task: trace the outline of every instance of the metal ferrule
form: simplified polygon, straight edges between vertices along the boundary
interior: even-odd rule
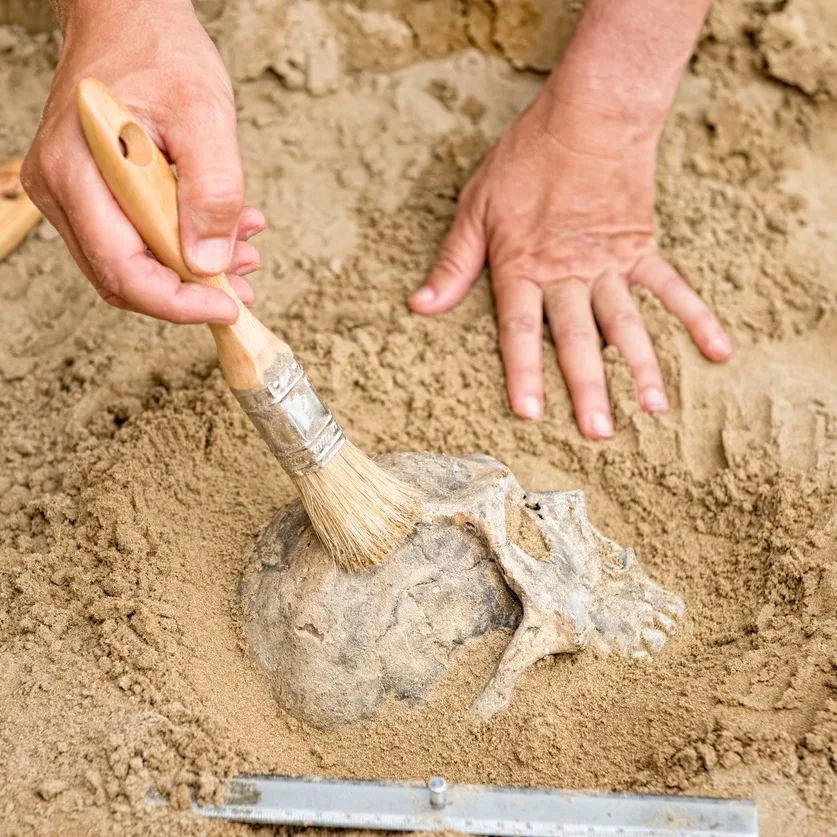
[[[309,473],[325,467],[345,442],[345,436],[328,409],[319,398],[311,382],[292,354],[283,354],[268,372],[268,384],[259,388],[233,392],[239,402],[254,424],[285,471],[292,475]]]

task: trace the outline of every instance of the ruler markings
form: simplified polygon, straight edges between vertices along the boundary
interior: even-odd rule
[[[444,807],[432,808],[428,789],[415,783],[349,781],[280,777],[239,777],[224,786],[230,803],[219,807],[193,804],[193,810],[208,817],[258,823],[396,830],[424,831],[445,829],[473,834],[503,837],[758,837],[755,806],[745,801],[618,794],[586,794],[577,792],[464,785],[446,785],[447,798]]]

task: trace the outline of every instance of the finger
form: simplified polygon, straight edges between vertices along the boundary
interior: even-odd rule
[[[47,200],[48,210],[43,213],[60,234],[71,255],[85,276],[101,298],[110,305],[121,310],[134,310],[125,300],[111,292],[102,283],[101,279],[86,256],[63,210],[51,200]]]
[[[251,306],[255,298],[254,292],[250,284],[240,276],[229,272],[227,276],[229,283],[243,304],[248,307]]]
[[[498,275],[493,277],[493,285],[497,314],[499,345],[505,369],[507,387],[512,410],[522,418],[536,420],[543,417],[544,405],[542,363],[543,317],[543,294],[538,286],[526,280],[509,278]]]
[[[572,400],[579,429],[586,436],[593,439],[609,438],[614,434],[601,353],[601,343],[593,315],[588,286],[579,280],[566,279],[555,283],[545,294],[545,306],[551,331],[556,347],[557,357]]]
[[[231,96],[208,93],[204,99],[195,97],[176,112],[162,130],[168,153],[177,167],[178,179],[178,204],[184,257],[190,269],[199,274],[214,275],[225,271],[229,264],[243,206],[243,177],[237,140],[235,108]]]
[[[451,309],[462,300],[479,275],[485,263],[487,246],[482,218],[470,205],[459,207],[452,227],[437,257],[434,265],[424,285],[409,297],[409,306],[417,313],[428,315],[438,314]]]
[[[608,343],[615,345],[627,364],[636,383],[639,401],[645,411],[651,413],[665,412],[669,407],[658,361],[651,341],[635,303],[625,282],[617,275],[606,275],[594,285],[592,298],[595,317]]]
[[[91,282],[94,278],[95,272],[83,252],[66,214],[55,198],[46,178],[52,166],[40,156],[36,140],[23,163],[20,174],[21,182],[26,193],[48,221],[58,232],[79,267]]]
[[[234,248],[232,258],[228,268],[228,272],[240,275],[245,275],[260,269],[261,265],[259,253],[257,249],[248,243],[241,241],[237,241]]]
[[[94,273],[92,280],[103,298],[118,297],[132,310],[176,323],[233,323],[237,317],[237,309],[233,301],[220,290],[183,282],[175,273],[146,255],[144,243],[123,213],[102,179],[92,158],[88,157],[76,166],[73,178],[62,181],[59,198],[77,240]]]
[[[95,286],[97,277],[93,268],[83,251],[66,214],[53,197],[46,184],[29,181],[25,184],[27,193],[48,221],[57,231],[67,247],[71,255],[88,280]]]
[[[703,354],[713,361],[720,362],[728,359],[731,353],[730,342],[722,327],[710,310],[673,267],[659,255],[651,255],[642,260],[633,271],[631,280],[647,288],[658,297],[667,310],[682,322]]]
[[[253,207],[245,207],[242,211],[239,220],[237,234],[237,239],[246,241],[263,231],[267,225],[266,219],[261,211]]]
[[[66,214],[56,202],[45,183],[33,184],[31,194],[36,194],[39,208],[46,218],[58,232],[79,268],[102,299],[114,307],[124,310],[132,310],[126,302],[108,290],[102,283],[101,279],[86,256],[82,247],[72,228]]]

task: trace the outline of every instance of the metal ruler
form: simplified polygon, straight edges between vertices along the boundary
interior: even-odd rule
[[[342,828],[411,831],[449,830],[466,834],[535,837],[751,837],[758,834],[756,807],[752,802],[689,797],[583,793],[563,791],[448,784],[440,777],[433,777],[425,783],[372,782],[243,775],[223,785],[225,804],[218,806],[193,804],[193,810],[204,816],[244,822]]]

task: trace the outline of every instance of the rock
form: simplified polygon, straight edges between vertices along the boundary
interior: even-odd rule
[[[23,486],[15,485],[4,494],[0,501],[0,513],[7,515],[13,514],[19,511],[29,502],[31,495],[30,490]]]
[[[327,37],[319,47],[308,54],[306,72],[306,91],[313,96],[322,96],[334,91],[339,87],[342,75],[339,45],[335,37]]]
[[[436,97],[410,83],[402,82],[396,90],[395,100],[400,114],[408,118],[423,131],[430,135],[443,135],[454,131],[458,125],[458,120]]]
[[[17,47],[22,33],[17,30],[7,26],[2,26],[0,29],[0,53],[10,52]]]
[[[7,382],[11,382],[23,379],[34,369],[35,361],[33,357],[19,357],[4,353],[0,350],[0,376]]]
[[[765,62],[767,74],[783,82],[797,87],[809,96],[821,99],[837,99],[837,7],[829,0],[792,0],[780,5],[776,11],[768,15],[758,35],[758,45]]]
[[[496,12],[493,34],[493,41],[516,68],[549,72],[560,57],[573,34],[579,10],[568,3],[558,3],[553,0],[495,0]]]
[[[284,49],[285,4],[269,0],[229,0],[225,3],[221,16],[212,23],[210,31],[215,34],[224,63],[233,79],[244,80],[257,78],[271,63],[274,57]]]
[[[581,492],[525,493],[508,469],[494,459],[479,455],[450,458],[429,453],[380,456],[379,463],[419,489],[426,499],[421,520],[402,546],[382,564],[358,575],[340,571],[325,554],[298,500],[283,509],[260,536],[240,591],[246,614],[245,631],[252,656],[269,677],[278,702],[299,718],[321,727],[373,718],[387,696],[414,706],[422,702],[466,643],[491,631],[517,628],[488,686],[472,707],[473,718],[482,721],[508,705],[521,672],[544,656],[592,648],[644,659],[660,649],[683,611],[682,601],[647,578],[632,553],[599,534],[588,521]]]
[[[413,33],[407,24],[386,12],[371,10],[362,10],[350,3],[344,3],[341,8],[346,17],[355,23],[364,35],[379,42],[389,50],[400,51],[408,49],[412,45]]]
[[[44,801],[50,801],[58,795],[67,789],[68,786],[66,781],[58,779],[48,779],[41,782],[36,790],[38,794]]]
[[[335,30],[319,4],[313,0],[298,0],[288,8],[284,24],[279,35],[274,57],[269,66],[289,89],[305,89],[310,95],[321,96],[338,89],[342,76],[340,49]]]

